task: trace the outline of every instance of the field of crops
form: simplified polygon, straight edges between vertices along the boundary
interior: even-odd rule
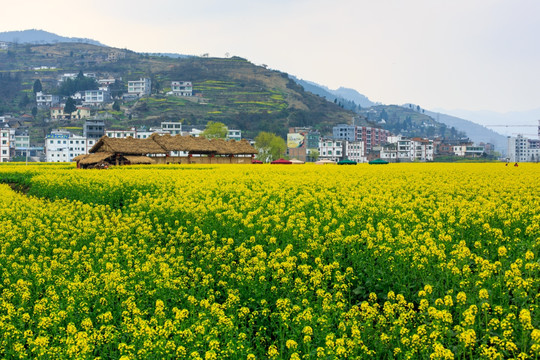
[[[71,165],[0,165],[0,244],[0,354],[2,358],[159,359],[325,359],[350,358],[445,359],[538,359],[540,355],[540,164],[506,167],[502,164],[393,164],[386,166],[286,166],[264,165],[129,167],[105,170],[77,170]]]

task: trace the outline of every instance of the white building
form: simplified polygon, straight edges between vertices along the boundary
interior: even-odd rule
[[[98,84],[101,86],[108,86],[115,83],[116,81],[116,79],[114,78],[108,78],[104,79],[100,79],[98,80]]]
[[[381,147],[380,158],[385,160],[392,161],[410,162],[415,161],[433,161],[434,151],[433,141],[428,139],[416,138],[411,139],[398,136],[400,137],[391,137],[388,139],[395,142],[386,144]]]
[[[367,162],[367,158],[365,156],[365,142],[361,141],[345,141],[345,158],[360,163]]]
[[[327,160],[338,161],[342,159],[344,154],[344,148],[345,140],[338,140],[325,138],[321,138],[319,142],[319,159],[323,159]]]
[[[227,139],[233,139],[237,141],[240,141],[242,138],[241,134],[241,130],[229,129],[228,128]]]
[[[524,135],[519,135],[516,137],[508,137],[508,158],[510,162],[536,162],[540,161],[540,140],[534,139],[529,139],[522,136]]]
[[[11,129],[7,126],[5,126],[0,128],[0,162],[8,162],[10,159],[10,148],[11,142],[10,140],[11,136],[10,131]]]
[[[182,131],[182,124],[179,122],[161,122],[161,130],[174,136],[175,135],[181,135]]]
[[[172,81],[171,84],[171,92],[173,95],[180,96],[192,96],[193,93],[192,82],[188,81]]]
[[[136,95],[139,97],[146,96],[150,95],[151,91],[151,80],[148,78],[140,78],[139,80],[133,81],[128,81],[128,94],[131,95]]]
[[[114,130],[108,129],[110,130],[105,130],[105,135],[110,138],[125,138],[129,137],[136,138],[136,134],[137,132],[136,130],[133,126],[131,129],[127,130]]]
[[[75,135],[66,131],[57,131],[53,130],[45,139],[45,144],[46,162],[71,162],[73,158],[79,155],[88,154],[88,150],[97,142],[97,139],[88,139],[82,136]]]
[[[38,108],[47,108],[51,107],[56,106],[60,103],[60,99],[58,95],[46,94],[42,92],[37,92],[36,95],[36,103]]]
[[[84,105],[92,105],[94,106],[99,105],[110,102],[111,100],[110,92],[107,90],[86,90],[84,96],[83,106]]]

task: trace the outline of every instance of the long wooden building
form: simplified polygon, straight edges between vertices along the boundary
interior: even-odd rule
[[[154,134],[146,139],[136,139],[131,137],[123,138],[111,138],[104,136],[89,150],[89,154],[79,156],[74,159],[80,168],[97,168],[115,165],[150,164],[250,164],[257,151],[245,140],[238,141],[232,140],[214,139],[210,140],[202,137],[183,136],[179,135],[174,136]]]

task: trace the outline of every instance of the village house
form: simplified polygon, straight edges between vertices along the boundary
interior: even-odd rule
[[[60,98],[58,95],[46,94],[42,92],[37,92],[36,95],[36,104],[38,108],[48,108],[56,106],[60,103]]]
[[[340,124],[333,128],[333,136],[335,139],[339,139],[351,141],[363,141],[365,151],[367,152],[371,151],[373,147],[387,143],[387,138],[392,135],[389,131],[381,128],[354,125]]]
[[[3,125],[0,129],[0,162],[8,162],[10,159],[10,129],[8,124],[3,123],[2,126]]]
[[[83,105],[88,106],[97,106],[105,104],[111,102],[111,96],[109,90],[100,89],[98,90],[87,90],[84,92],[84,96]]]
[[[88,153],[88,149],[96,143],[97,139],[87,139],[86,137],[73,134],[67,131],[57,130],[53,130],[50,134],[46,136],[45,143],[46,162],[71,162],[76,157],[80,155],[85,155]]]
[[[141,78],[138,80],[132,81],[128,81],[128,95],[135,95],[138,97],[149,96],[151,92],[151,80],[148,78]]]
[[[193,95],[193,91],[192,82],[188,81],[172,81],[171,84],[171,94],[177,96],[191,96]]]
[[[434,151],[433,140],[418,138],[407,138],[400,136],[392,136],[388,138],[388,143],[381,146],[380,154],[380,158],[390,162],[408,162],[419,161],[424,162],[429,161],[433,161],[434,155]]]
[[[290,127],[287,136],[287,153],[289,157],[303,161],[313,160],[312,155],[315,151],[319,152],[319,144],[320,134],[309,127]]]
[[[319,160],[325,160],[338,161],[343,159],[344,152],[344,148],[345,140],[337,139],[325,138],[321,138],[319,142]]]
[[[64,107],[52,107],[50,110],[51,120],[56,120],[79,119],[77,120],[84,119],[90,117],[91,109],[87,107],[81,106],[76,106],[77,110],[76,110],[70,114],[64,113]]]

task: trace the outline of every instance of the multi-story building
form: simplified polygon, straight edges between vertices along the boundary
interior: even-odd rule
[[[114,78],[107,78],[103,79],[100,79],[97,81],[100,86],[107,86],[107,87],[115,83],[116,81],[116,79]]]
[[[79,155],[88,154],[88,150],[97,142],[97,139],[88,139],[83,136],[78,136],[66,131],[53,130],[50,134],[46,136],[45,143],[46,162],[71,162],[73,158]]]
[[[11,157],[10,150],[10,136],[11,138],[10,131],[11,129],[7,125],[0,128],[0,162],[7,162],[9,161]]]
[[[388,138],[391,134],[389,131],[381,128],[352,125],[340,124],[333,128],[333,138],[351,141],[363,141],[365,150],[367,152],[371,151],[374,146],[385,144]]]
[[[226,138],[230,140],[231,139],[233,139],[237,141],[240,141],[242,137],[241,134],[241,130],[228,129],[228,132]]]
[[[111,101],[111,96],[109,91],[107,90],[99,89],[101,90],[86,90],[84,94],[84,98],[83,105],[87,105],[98,106],[103,104],[108,103]]]
[[[362,141],[345,141],[345,154],[344,158],[347,159],[355,161],[359,163],[363,162],[367,162],[365,155],[364,147],[365,143]]]
[[[174,135],[178,135],[182,133],[182,124],[179,122],[161,122],[161,130],[170,134],[174,136]]]
[[[128,81],[128,94],[131,95],[135,95],[139,97],[147,96],[150,95],[151,91],[151,80],[148,78],[140,78],[139,80],[133,81]]]
[[[12,152],[17,156],[29,156],[30,146],[30,138],[26,129],[15,129],[13,138],[14,140],[11,144]]]
[[[512,162],[536,162],[540,161],[540,140],[536,139],[530,139],[526,138],[522,135],[517,135],[517,137],[508,137],[508,160]]]
[[[326,138],[321,138],[319,142],[319,148],[318,146],[319,155],[319,159],[322,159],[336,161],[343,159],[344,154],[345,150],[345,146],[346,140]]]
[[[409,139],[399,136],[397,137],[390,137],[390,142],[381,146],[380,154],[380,158],[389,161],[394,162],[433,161],[434,151],[433,140],[418,138]]]
[[[98,139],[105,135],[105,127],[104,120],[102,119],[86,119],[84,125],[83,132],[83,136],[89,139]]]
[[[193,94],[192,82],[188,81],[172,81],[171,84],[171,91],[173,95],[180,96],[192,96]]]
[[[70,114],[64,113],[64,107],[53,107],[50,109],[51,119],[56,120],[79,119],[77,120],[84,119],[90,117],[91,109],[87,107],[81,106],[76,106],[77,110]]]
[[[287,136],[287,152],[289,157],[304,161],[308,161],[315,160],[312,155],[314,152],[319,150],[320,133],[314,131],[310,128],[300,127],[290,127]]]
[[[137,130],[133,127],[128,130],[119,130],[109,129],[105,130],[105,133],[107,137],[112,138],[125,138],[129,137],[136,138]]]
[[[58,95],[46,94],[42,92],[37,92],[36,95],[36,103],[38,108],[47,108],[51,107],[56,106],[60,103],[60,99]]]

